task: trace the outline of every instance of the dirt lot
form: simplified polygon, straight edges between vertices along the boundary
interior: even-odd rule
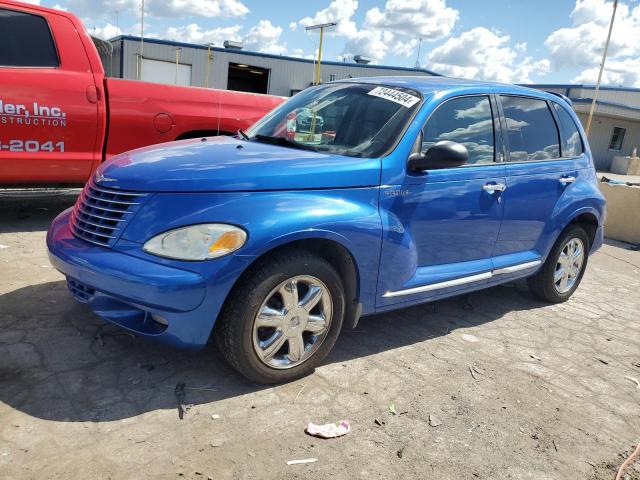
[[[134,337],[107,324],[73,301],[60,274],[51,268],[46,256],[45,233],[52,216],[73,203],[72,194],[16,201],[0,197],[0,379],[0,478],[95,478],[132,479],[147,478],[306,478],[563,479],[613,479],[618,466],[640,440],[640,391],[629,377],[640,379],[640,252],[610,243],[592,258],[582,285],[570,302],[550,307],[533,299],[522,285],[503,286],[469,296],[363,319],[355,331],[344,331],[332,355],[312,376],[290,384],[267,388],[248,383],[223,364],[212,347],[198,353],[175,351]],[[345,418],[354,428],[345,438],[323,441],[304,435],[307,422],[324,423]],[[185,382],[185,417],[179,420],[175,388]],[[288,466],[286,460],[317,458],[317,463]],[[626,477],[640,479],[640,460]]]

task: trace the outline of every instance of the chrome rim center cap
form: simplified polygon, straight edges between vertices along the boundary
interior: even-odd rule
[[[295,308],[286,313],[285,318],[283,324],[283,331],[286,336],[290,337],[298,334],[303,331],[307,324],[308,320],[308,314],[304,309],[300,308]]]

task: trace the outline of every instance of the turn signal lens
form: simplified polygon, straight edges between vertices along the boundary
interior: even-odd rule
[[[209,247],[208,251],[210,255],[220,256],[235,251],[243,245],[246,239],[246,235],[244,231],[240,230],[231,230],[233,231],[228,231],[221,235],[215,243]]]

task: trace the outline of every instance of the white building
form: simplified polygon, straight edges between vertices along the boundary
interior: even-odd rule
[[[635,147],[640,154],[640,89],[634,88],[602,86],[600,89],[589,137],[589,142],[598,171],[609,171],[615,156],[629,156]],[[538,89],[562,94],[571,99],[573,106],[585,129],[594,93],[596,87],[583,85],[554,85],[527,85]]]
[[[142,67],[140,75],[140,37],[120,36],[109,41],[113,47],[113,54],[101,54],[108,75],[116,77],[182,85],[246,91],[284,96],[290,96],[310,86],[314,78],[315,65],[314,60],[246,51],[236,48],[211,47],[211,60],[207,60],[208,46],[145,38],[143,46]],[[396,67],[349,62],[322,61],[321,73],[323,82],[355,77],[391,75],[415,75],[440,76],[436,73],[423,69]]]

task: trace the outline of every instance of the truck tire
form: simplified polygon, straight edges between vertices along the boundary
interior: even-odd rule
[[[216,342],[223,357],[231,366],[251,381],[268,384],[292,381],[311,373],[333,348],[342,326],[345,309],[345,297],[341,279],[329,262],[307,251],[294,249],[280,252],[259,263],[244,275],[232,291],[218,320],[214,333]]]
[[[585,230],[576,225],[569,225],[562,233],[552,248],[542,268],[535,274],[527,279],[529,287],[533,294],[540,299],[553,303],[559,303],[567,301],[579,286],[587,266],[589,249],[589,240]]]

